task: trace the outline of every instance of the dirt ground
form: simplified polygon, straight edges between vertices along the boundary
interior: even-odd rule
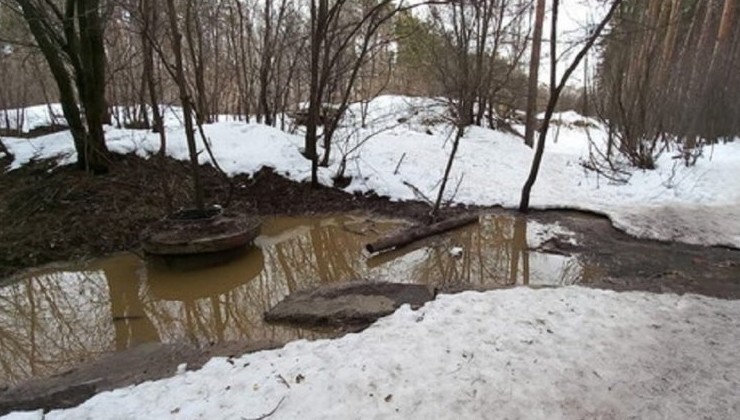
[[[570,251],[580,254],[587,262],[598,267],[600,272],[595,281],[585,286],[610,289],[620,291],[635,290],[659,293],[691,293],[724,299],[740,299],[740,250],[723,247],[711,247],[638,239],[616,230],[606,218],[575,211],[545,211],[535,212],[531,215],[542,222],[558,222],[577,233],[579,245]]]
[[[54,168],[53,162],[36,162],[17,170],[0,174],[0,270],[0,284],[10,282],[14,273],[51,262],[89,258],[139,247],[139,236],[146,225],[188,204],[190,177],[185,163],[167,159],[144,159],[129,155],[117,157],[108,175],[90,176],[69,167]],[[577,233],[579,245],[552,244],[555,252],[577,253],[600,270],[599,278],[586,286],[623,290],[701,294],[724,299],[740,299],[740,250],[697,246],[637,239],[618,231],[603,217],[572,211],[535,211],[529,217],[544,222],[558,222]],[[50,379],[38,378],[13,389],[0,390],[0,414],[13,409],[49,408],[76,405],[100,391],[172,375],[180,361],[187,361],[189,368],[197,368],[212,356],[238,354],[257,349],[275,347],[276,343],[234,343],[223,347],[202,349],[173,345],[154,345],[117,354]],[[254,215],[299,215],[359,211],[420,221],[426,218],[429,208],[421,202],[395,202],[373,195],[354,195],[326,187],[316,189],[281,177],[269,170],[262,170],[252,177],[240,176],[227,181],[213,168],[206,166],[202,170],[208,201]],[[445,210],[445,216],[476,210],[515,214],[509,210],[460,207]],[[127,366],[123,371],[110,370],[110,366]]]
[[[54,162],[40,161],[11,172],[0,173],[0,220],[7,221],[0,225],[0,280],[20,270],[53,262],[87,258],[138,248],[140,234],[147,225],[178,209],[188,207],[190,200],[191,179],[186,163],[167,158],[146,160],[133,155],[117,156],[108,174],[92,176],[70,167],[54,168]],[[397,203],[372,195],[351,195],[335,189],[324,187],[313,189],[307,184],[292,182],[265,168],[251,177],[240,175],[228,181],[210,166],[203,166],[201,171],[208,203],[226,206],[235,211],[255,215],[302,215],[363,210],[385,215],[415,219],[424,218],[429,210],[423,203]],[[450,213],[463,211],[457,208],[446,211]]]

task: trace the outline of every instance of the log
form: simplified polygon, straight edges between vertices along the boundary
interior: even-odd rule
[[[448,219],[431,225],[417,226],[408,229],[382,238],[365,246],[366,250],[371,253],[381,252],[388,249],[401,247],[430,236],[437,235],[478,221],[479,215],[477,214],[469,214]]]
[[[419,249],[423,248],[423,245],[418,243],[414,243],[403,247],[391,250],[388,250],[384,252],[370,256],[365,262],[367,269],[373,269],[380,266],[403,257]]]

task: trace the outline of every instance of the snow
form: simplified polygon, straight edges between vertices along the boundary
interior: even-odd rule
[[[22,132],[26,133],[38,127],[47,126],[51,124],[66,125],[61,104],[57,103],[49,105],[36,105],[23,108],[17,108],[4,110],[0,110],[0,128],[11,129],[15,130],[19,128]],[[166,125],[179,124],[183,121],[181,108],[177,106],[162,106],[160,110]],[[123,107],[114,107],[112,114],[112,118],[115,122],[117,117],[123,118],[124,114]]]
[[[577,246],[578,244],[574,233],[556,222],[547,224],[540,223],[531,219],[530,221],[527,221],[527,243],[530,248],[535,249],[543,245],[543,244],[551,239],[556,238],[571,245]]]
[[[583,116],[572,110],[552,114],[551,123],[555,125],[563,125],[572,126],[576,124],[588,125],[594,127],[599,127],[600,125],[599,121],[591,117]],[[545,116],[545,113],[540,113],[535,117],[539,120],[543,120]]]
[[[462,247],[455,246],[455,247],[450,248],[449,253],[453,258],[458,258],[462,257],[464,250]]]
[[[669,152],[658,157],[656,170],[628,169],[627,183],[615,183],[582,167],[581,163],[588,158],[590,144],[604,144],[606,134],[597,121],[581,117],[572,111],[559,114],[548,138],[542,167],[531,197],[531,205],[536,208],[573,208],[604,214],[619,228],[634,236],[698,244],[740,247],[740,141],[716,145],[706,150],[695,166],[686,167]],[[350,107],[350,115],[337,132],[330,168],[320,168],[319,175],[321,183],[330,184],[344,154],[347,159],[346,175],[353,177],[347,192],[375,192],[395,200],[423,199],[435,196],[452,144],[452,128],[446,121],[444,103],[436,99],[381,96],[368,105],[367,129],[358,128],[361,111],[359,104]],[[529,171],[533,153],[520,139],[508,133],[471,126],[462,140],[452,171],[446,198],[463,204],[518,206],[521,188]],[[272,127],[235,121],[208,124],[205,129],[218,163],[230,175],[241,173],[251,174],[263,167],[273,167],[279,174],[298,181],[310,180],[310,163],[300,154],[304,141],[299,130],[293,134]],[[73,162],[74,156],[70,133],[61,132],[34,139],[3,138],[5,145],[15,157],[10,169],[18,168],[33,159],[60,155],[60,165]],[[159,146],[158,134],[106,127],[106,136],[110,149],[119,152],[135,152],[145,157],[156,152]],[[175,110],[168,120],[168,154],[178,159],[188,159],[184,133]],[[28,112],[27,120],[38,120],[32,108]],[[202,163],[210,162],[204,150],[199,156]]]
[[[696,296],[658,295],[638,292],[620,293],[575,287],[535,290],[520,288],[482,293],[471,292],[439,297],[416,312],[406,306],[362,332],[334,340],[292,342],[282,349],[249,354],[235,359],[215,358],[199,371],[186,372],[166,379],[99,394],[77,408],[27,415],[23,418],[65,419],[258,418],[272,412],[271,419],[397,418],[402,419],[514,418],[543,419],[599,418],[737,418],[740,413],[740,358],[735,350],[740,337],[740,303]]]
[[[78,408],[47,413],[13,413],[7,418],[257,418],[276,410],[269,418],[593,418],[696,418],[736,418],[740,412],[736,390],[740,382],[740,364],[734,349],[740,337],[740,302],[699,297],[598,291],[576,287],[535,290],[520,288],[503,291],[442,296],[416,312],[403,308],[364,332],[329,341],[298,341],[278,350],[250,354],[237,359],[215,359],[198,372],[179,371],[172,378],[100,394]],[[547,142],[545,157],[532,197],[533,207],[586,209],[607,215],[617,227],[639,237],[740,247],[740,142],[716,145],[689,168],[667,152],[658,158],[656,171],[630,169],[625,183],[614,183],[581,167],[591,144],[603,144],[605,134],[598,123],[569,112],[558,114]],[[434,99],[383,96],[369,104],[366,129],[357,128],[361,107],[352,105],[351,115],[339,130],[330,168],[320,168],[320,182],[329,184],[344,153],[347,159],[347,175],[353,176],[347,192],[376,192],[400,201],[435,196],[451,145],[452,128],[446,121],[444,104]],[[515,207],[533,155],[514,135],[472,126],[462,139],[446,197],[458,203]],[[204,127],[218,162],[228,174],[253,173],[266,165],[297,182],[309,179],[309,162],[302,157],[303,136],[256,124],[226,120]],[[74,162],[71,134],[62,132],[33,139],[3,138],[14,159],[11,170],[39,158],[59,157],[59,165]],[[159,148],[158,134],[106,127],[106,139],[111,150],[149,156]],[[526,228],[531,247],[537,247],[554,236],[573,243],[573,233],[558,225],[543,225],[530,221]],[[178,159],[188,158],[182,126],[175,110],[168,120],[168,155]],[[575,270],[567,259],[538,261],[535,255],[530,263],[533,278],[546,278],[548,273]],[[450,244],[449,253],[465,253],[457,244]],[[205,150],[198,156],[204,164],[210,161]],[[418,250],[404,258],[419,258]]]
[[[20,124],[21,131],[26,132],[43,125],[48,125],[52,123],[61,124],[67,124],[63,117],[61,104],[52,104],[51,106],[43,105],[37,105],[24,108],[9,109],[5,110],[0,110],[0,127],[8,129],[18,129]]]
[[[293,342],[280,349],[249,354],[236,358],[215,358],[199,371],[189,371],[181,363],[172,377],[99,394],[76,408],[49,412],[16,412],[2,418],[17,420],[57,419],[266,418],[274,419],[393,418],[405,419],[512,418],[543,419],[602,418],[740,418],[740,358],[736,350],[740,337],[740,302],[689,295],[618,293],[572,286],[553,289],[515,289],[441,296],[415,312],[406,306],[362,332],[331,340]],[[740,247],[740,142],[716,145],[688,169],[667,152],[658,158],[656,171],[629,169],[626,183],[617,184],[582,168],[590,143],[603,144],[605,134],[598,122],[569,111],[554,116],[541,171],[530,202],[534,208],[578,208],[607,215],[615,226],[634,236],[699,244]],[[337,135],[331,167],[320,169],[320,182],[329,185],[343,154],[347,154],[347,173],[352,179],[347,192],[376,192],[398,201],[434,197],[451,147],[452,128],[444,121],[445,104],[436,99],[383,96],[370,103],[367,129],[357,129],[361,108],[355,104]],[[463,137],[446,197],[458,203],[515,207],[532,159],[532,150],[511,134],[473,127]],[[309,163],[299,154],[304,142],[299,131],[287,133],[271,127],[234,121],[226,115],[220,122],[204,127],[219,165],[229,174],[253,173],[266,166],[297,182],[310,179]],[[60,165],[75,162],[70,133],[61,132],[34,139],[2,138],[14,158],[9,169],[16,169],[35,159],[57,157]],[[574,0],[563,5],[560,16],[560,52],[589,31],[582,22],[596,22],[606,9],[593,0]],[[158,151],[158,134],[106,127],[106,139],[112,151],[148,156]],[[177,159],[188,159],[180,109],[170,106],[165,114],[168,139],[167,154]],[[22,124],[15,120],[17,113],[9,109],[7,118],[24,132],[59,119],[62,110],[56,105],[26,108]],[[528,244],[535,249],[553,236],[574,243],[574,235],[560,226],[527,223]],[[533,279],[572,269],[566,257],[530,255]],[[575,53],[571,49],[558,62],[559,75]],[[572,83],[583,84],[582,70],[577,70]],[[463,255],[464,248],[452,245],[450,255]],[[203,164],[211,161],[204,150],[198,156]],[[549,83],[547,72],[540,72],[540,82]],[[419,258],[420,249],[403,258]]]

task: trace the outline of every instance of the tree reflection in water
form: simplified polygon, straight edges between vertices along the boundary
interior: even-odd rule
[[[104,274],[100,272],[80,271],[39,271],[30,274],[13,284],[1,289],[0,296],[0,383],[13,383],[27,377],[59,372],[115,349],[113,333],[110,329],[111,313]]]
[[[129,258],[114,259],[101,267],[106,281],[110,298],[111,317],[115,338],[115,347],[118,352],[148,342],[159,342],[160,338],[157,330],[147,314],[141,299],[141,288],[144,273],[138,260]]]
[[[569,284],[579,281],[584,271],[576,258],[542,254],[529,249],[527,242],[533,225],[525,219],[502,216],[484,216],[480,223],[420,242],[409,247],[368,259],[363,250],[364,244],[403,225],[396,221],[371,222],[359,217],[307,218],[279,218],[267,221],[255,245],[238,261],[217,267],[187,272],[171,270],[143,261],[132,255],[120,255],[79,266],[72,265],[63,270],[48,269],[32,273],[0,291],[0,381],[12,383],[28,377],[60,372],[85,360],[93,359],[109,352],[123,350],[145,342],[187,342],[199,345],[229,341],[261,341],[284,342],[301,338],[311,339],[326,336],[328,332],[307,330],[265,324],[262,320],[263,313],[290,293],[327,283],[355,280],[409,282],[425,283],[446,290],[498,287],[519,284]],[[453,245],[464,249],[462,258],[455,258],[448,252]]]
[[[482,216],[479,224],[465,227],[436,238],[420,242],[409,248],[391,252],[387,255],[371,258],[368,262],[368,266],[379,269],[382,277],[408,279],[414,282],[429,284],[443,291],[454,291],[468,289],[486,289],[518,285],[544,285],[557,286],[578,283],[584,274],[581,262],[575,257],[542,253],[531,249],[531,239],[543,225],[528,222],[526,218],[494,215]],[[454,247],[460,247],[464,250],[460,258],[454,258],[449,251]]]

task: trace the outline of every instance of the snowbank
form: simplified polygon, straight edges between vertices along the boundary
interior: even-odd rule
[[[51,106],[43,105],[36,105],[25,108],[20,108],[0,110],[0,128],[14,130],[19,129],[23,132],[28,132],[33,129],[41,126],[53,124],[62,124],[66,125],[62,112],[62,108],[60,104],[52,104]]]
[[[182,373],[171,378],[100,394],[75,409],[25,414],[30,419],[259,418],[275,410],[270,419],[400,418],[405,419],[514,418],[539,419],[606,418],[739,418],[740,358],[735,350],[740,339],[740,302],[690,296],[623,293],[570,287],[536,290],[521,288],[483,293],[472,292],[440,297],[416,312],[405,307],[361,333],[334,340],[292,342],[283,349],[249,354],[236,359],[215,358],[199,371]]]
[[[532,193],[531,204],[537,208],[574,208],[606,214],[617,227],[635,236],[700,244],[740,247],[740,142],[713,146],[693,167],[686,168],[668,152],[657,159],[657,170],[647,171],[632,169],[627,184],[616,184],[580,165],[589,155],[589,139],[602,143],[605,135],[599,127],[582,127],[579,121],[598,124],[569,112],[556,116],[565,123],[552,127],[539,177]],[[367,109],[366,128],[360,128],[361,105],[354,105],[336,136],[331,167],[320,169],[320,180],[329,185],[344,155],[347,162],[346,174],[354,180],[345,190],[351,192],[373,191],[397,200],[419,199],[411,184],[426,197],[435,196],[451,146],[452,129],[445,123],[444,104],[432,99],[383,96],[372,102]],[[517,136],[472,126],[463,139],[451,173],[452,179],[446,196],[458,203],[517,207],[522,186],[529,171],[533,153]],[[240,122],[220,122],[205,127],[218,163],[230,174],[252,173],[264,166],[274,167],[278,173],[298,181],[310,179],[310,165],[299,152],[303,145],[302,133],[290,134],[271,127]],[[16,168],[35,158],[62,155],[61,163],[70,163],[74,157],[69,133],[58,133],[32,140],[5,138],[4,143],[15,156],[12,168]],[[145,157],[158,149],[159,140],[156,134],[139,131],[108,128],[106,134],[111,149],[120,152],[135,151]],[[184,131],[175,117],[168,119],[168,154],[179,159],[187,159]],[[206,152],[199,154],[202,162],[210,161]]]

